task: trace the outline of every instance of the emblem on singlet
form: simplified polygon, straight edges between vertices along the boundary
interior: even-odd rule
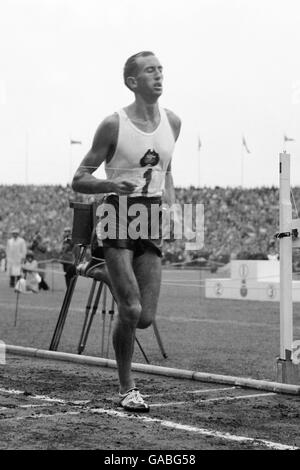
[[[141,158],[140,163],[141,167],[147,166],[148,165],[153,166],[157,165],[160,159],[159,154],[154,150],[148,149],[144,156]]]

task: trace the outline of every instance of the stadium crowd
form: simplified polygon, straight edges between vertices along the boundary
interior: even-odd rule
[[[180,204],[199,203],[204,204],[204,248],[199,251],[186,251],[184,240],[177,240],[173,242],[164,242],[163,259],[164,263],[173,263],[192,262],[197,259],[208,259],[223,263],[228,262],[230,258],[250,259],[258,258],[265,259],[268,252],[270,241],[278,230],[279,208],[279,192],[277,187],[265,187],[249,189],[224,187],[204,188],[188,187],[190,188],[176,188],[176,199]],[[0,190],[1,207],[0,212],[0,252],[4,248],[12,227],[18,227],[21,235],[29,246],[32,242],[36,233],[40,233],[47,245],[47,258],[57,257],[61,249],[63,231],[66,225],[72,226],[72,210],[69,206],[70,201],[88,202],[92,200],[90,196],[75,193],[69,186],[29,186],[13,185],[7,186],[1,185]],[[300,200],[300,188],[295,188],[294,195],[296,202]]]

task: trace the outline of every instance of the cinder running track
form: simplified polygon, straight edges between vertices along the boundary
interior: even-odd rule
[[[144,450],[272,449],[279,450],[300,448],[300,396],[279,395],[275,393],[229,386],[209,384],[136,373],[137,383],[142,393],[146,396],[151,408],[149,414],[131,414],[123,411],[118,405],[118,383],[115,370],[42,359],[8,355],[6,364],[0,366],[0,420],[1,428],[0,449],[61,449]]]

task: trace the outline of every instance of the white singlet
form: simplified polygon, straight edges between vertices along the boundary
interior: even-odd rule
[[[147,133],[136,127],[127,115],[123,108],[118,112],[119,118],[119,129],[117,145],[114,155],[109,162],[105,164],[105,169],[107,178],[115,182],[127,181],[136,184],[136,189],[129,195],[132,197],[142,196],[149,197],[157,197],[162,196],[164,188],[166,171],[170,162],[173,152],[175,144],[174,136],[166,112],[163,108],[159,108],[160,114],[160,122],[157,128],[152,133]]]

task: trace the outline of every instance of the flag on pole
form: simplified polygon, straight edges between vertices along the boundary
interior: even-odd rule
[[[291,142],[296,140],[293,138],[287,137],[285,134],[284,136],[284,142]]]
[[[82,144],[82,142],[81,141],[73,140],[71,138],[70,142],[71,146],[73,144]]]
[[[251,153],[247,145],[245,137],[243,135],[242,139],[242,143],[247,153],[249,154]]]

